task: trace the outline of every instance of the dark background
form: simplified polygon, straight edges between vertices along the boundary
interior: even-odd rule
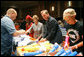
[[[41,22],[41,20],[43,20],[42,16],[40,15],[40,11],[44,9],[47,9],[49,11],[50,15],[57,19],[58,21],[58,19],[62,19],[62,16],[63,12],[65,9],[70,7],[75,9],[77,13],[76,19],[82,21],[83,19],[83,1],[71,1],[72,5],[70,6],[68,6],[68,2],[70,1],[55,1],[51,0],[53,1],[1,1],[1,17],[4,16],[7,10],[8,9],[12,7],[12,8],[16,9],[16,10],[18,13],[17,19],[15,21],[21,22],[21,20],[25,19],[26,15],[34,16],[33,15],[35,14],[39,16]],[[53,11],[51,11],[51,7],[54,6],[55,8],[55,10]]]

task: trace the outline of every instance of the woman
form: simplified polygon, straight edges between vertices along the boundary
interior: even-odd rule
[[[26,17],[26,25],[25,25],[26,27],[26,31],[32,26],[33,22],[32,21],[32,17],[28,15]],[[28,35],[31,37],[33,37],[34,32],[33,34],[33,32]]]
[[[34,35],[33,35],[35,39],[38,39],[39,40],[42,36],[43,24],[38,21],[39,19],[39,18],[36,14],[35,16],[34,14],[33,19],[34,24],[28,29],[26,33],[31,33],[32,28],[34,32]]]
[[[81,22],[76,19],[76,14],[77,14],[75,10],[71,8],[67,8],[69,9],[64,10],[63,14],[63,18],[65,21],[65,27],[67,31],[67,33],[69,37],[70,46],[73,51],[77,51],[79,53],[80,51],[83,55],[83,41],[82,37],[83,33],[83,24],[81,24]]]

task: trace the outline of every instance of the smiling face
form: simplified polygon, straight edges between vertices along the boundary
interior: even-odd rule
[[[43,14],[45,13],[41,14],[44,20],[48,20],[49,15],[47,14]]]
[[[37,19],[33,19],[33,21],[37,26],[38,20]]]
[[[49,18],[49,14],[47,10],[43,10],[42,12],[41,10],[41,14],[43,18],[43,19],[47,21]]]
[[[63,16],[63,18],[68,24],[72,25],[76,23],[76,20],[74,16]]]
[[[71,25],[76,23],[76,18],[75,20],[76,13],[74,9],[70,8],[66,9],[63,13],[63,18],[68,24],[72,24]]]
[[[34,15],[33,17],[33,21],[37,26],[39,18],[37,15],[36,15]]]

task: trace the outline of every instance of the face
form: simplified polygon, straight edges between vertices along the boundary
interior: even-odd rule
[[[58,23],[60,26],[64,27],[63,22],[59,20]]]
[[[33,18],[33,21],[36,25],[38,22],[38,20],[34,19]]]
[[[17,16],[17,13],[11,13],[11,16],[12,20],[15,20]]]
[[[44,20],[48,20],[49,14],[45,14],[43,13],[41,14]]]
[[[73,21],[75,21],[73,17],[69,16],[63,16],[63,18],[67,23],[73,25],[71,24],[75,24],[75,22]]]

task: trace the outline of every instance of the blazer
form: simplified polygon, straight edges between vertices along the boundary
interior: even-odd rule
[[[47,20],[44,28],[45,29],[47,30],[43,30],[46,32],[43,34],[43,38],[45,38],[50,41],[50,42],[54,44],[56,42],[60,44],[62,41],[62,33],[60,29],[56,19],[50,16],[49,17],[48,22]]]

